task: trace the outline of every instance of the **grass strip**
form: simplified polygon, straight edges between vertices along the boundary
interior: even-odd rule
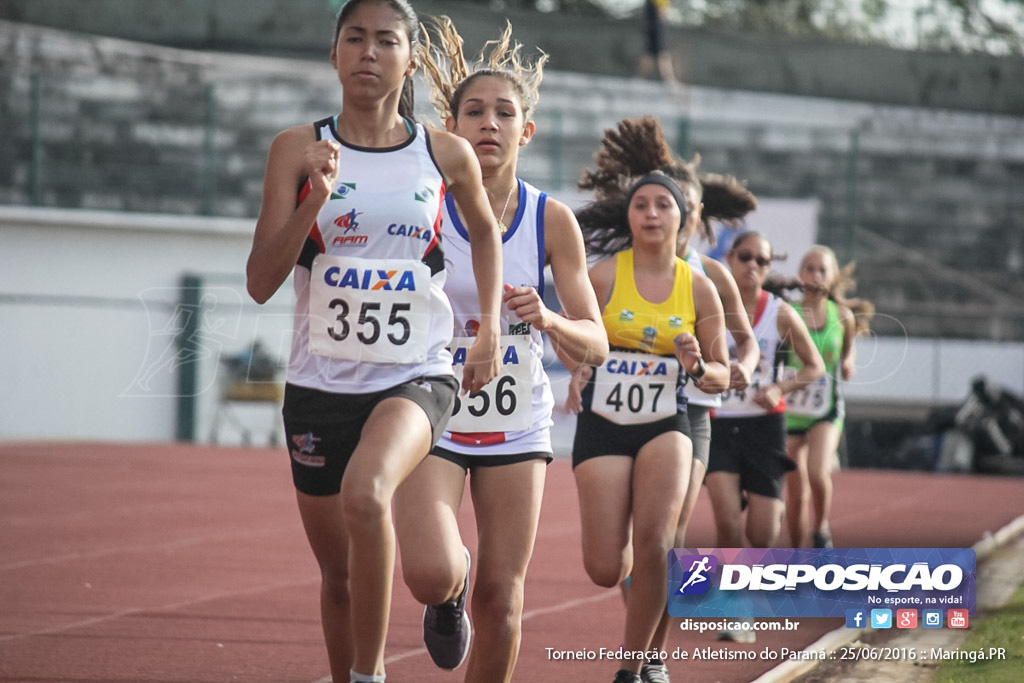
[[[978,681],[989,683],[1020,683],[1024,678],[1024,585],[1021,585],[1006,604],[997,608],[978,612],[972,619],[969,636],[958,652],[965,657],[975,656],[974,663],[968,658],[942,661],[937,668],[935,680],[939,683],[974,683]]]

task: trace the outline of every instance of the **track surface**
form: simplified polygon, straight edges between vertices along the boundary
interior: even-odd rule
[[[64,444],[0,444],[0,681],[158,681],[175,682],[270,681],[321,682],[330,680],[318,615],[319,574],[302,534],[284,450],[194,447],[188,445]],[[598,588],[587,579],[582,566],[576,491],[568,461],[560,458],[550,466],[538,542],[528,578],[523,642],[515,680],[531,682],[610,681],[617,666],[609,661],[568,662],[549,659],[548,650],[618,649],[624,613],[618,591]],[[837,545],[857,547],[967,547],[1024,513],[1024,479],[882,471],[855,470],[836,473],[833,525]],[[462,673],[437,671],[422,647],[419,622],[422,611],[397,578],[387,652],[388,683],[462,681]],[[668,649],[680,648],[801,649],[842,623],[833,619],[802,619],[796,632],[761,633],[756,645],[720,645],[712,634],[672,633]],[[751,681],[774,666],[770,661],[695,661],[669,663],[678,680]],[[690,531],[691,546],[715,545],[709,502],[703,495]],[[461,513],[468,547],[475,550],[475,531],[468,501]]]

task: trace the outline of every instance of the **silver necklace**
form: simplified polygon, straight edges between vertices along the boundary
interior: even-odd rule
[[[505,216],[509,205],[512,194],[518,185],[518,181],[515,181],[510,188],[509,192],[508,192],[504,206],[500,216],[498,219],[498,226],[501,235],[505,235],[510,227],[504,222]]]

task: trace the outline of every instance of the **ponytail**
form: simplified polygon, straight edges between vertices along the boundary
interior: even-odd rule
[[[398,114],[402,117],[410,121],[415,121],[414,85],[412,77],[406,77],[403,83],[398,108]]]

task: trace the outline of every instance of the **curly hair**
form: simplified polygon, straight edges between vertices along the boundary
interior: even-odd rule
[[[629,247],[633,241],[628,222],[628,203],[631,191],[638,180],[651,172],[660,171],[675,181],[692,201],[705,204],[701,216],[702,234],[710,244],[716,243],[712,221],[735,225],[758,205],[755,196],[733,176],[714,174],[698,175],[699,155],[689,162],[676,158],[668,144],[659,120],[654,115],[620,120],[615,129],[606,130],[599,150],[595,156],[596,170],[586,169],[578,185],[580,190],[595,190],[595,200],[576,212],[589,254],[610,255]]]
[[[464,42],[449,17],[441,15],[422,31],[423,39],[418,51],[431,92],[431,103],[443,121],[450,117],[457,117],[459,105],[468,87],[479,77],[490,76],[503,79],[512,85],[519,98],[525,121],[529,119],[539,100],[539,87],[543,77],[543,69],[548,60],[548,55],[539,50],[540,56],[531,63],[522,56],[522,45],[512,40],[512,25],[506,20],[506,26],[499,39],[487,41],[473,63],[468,62],[463,52]],[[436,47],[430,38],[431,29],[436,36]]]

